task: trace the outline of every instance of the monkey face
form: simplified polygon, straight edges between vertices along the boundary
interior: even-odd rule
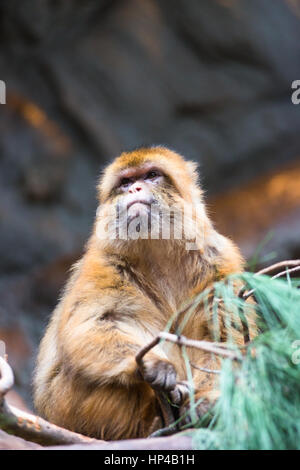
[[[161,216],[162,209],[166,206],[166,202],[162,196],[164,187],[166,184],[166,178],[164,173],[150,163],[137,168],[131,168],[121,171],[116,184],[116,190],[118,194],[117,202],[118,220],[118,225],[119,229],[127,228],[127,235],[129,239],[144,238],[148,238],[151,230],[159,228],[153,226],[158,224]]]
[[[198,204],[202,205],[201,192],[196,183],[195,165],[191,162],[187,162],[179,155],[160,146],[159,148],[147,148],[123,154],[114,161],[106,170],[99,183],[100,209],[102,216],[98,220],[102,227],[105,220],[110,222],[109,238],[123,240],[136,239],[141,238],[183,240],[187,232],[189,240],[195,236],[194,223],[196,218],[191,212]],[[114,232],[117,236],[110,236]]]
[[[155,196],[155,189],[157,190],[164,183],[164,175],[157,169],[150,165],[139,168],[134,168],[123,170],[120,174],[117,184],[118,191],[123,196],[119,198],[119,210],[127,210],[127,220],[130,221],[137,217],[148,217],[151,210],[151,206],[158,202]]]
[[[110,221],[116,230],[117,234],[116,238],[126,240],[134,240],[140,238],[147,239],[151,238],[156,239],[162,238],[162,231],[168,232],[161,227],[165,224],[167,229],[174,223],[174,207],[171,215],[170,207],[174,204],[174,197],[175,189],[166,175],[156,166],[150,162],[137,167],[123,169],[119,173],[118,177],[112,190],[111,197],[103,207],[110,206],[113,211],[110,215]],[[170,234],[164,237],[165,238],[170,238]]]

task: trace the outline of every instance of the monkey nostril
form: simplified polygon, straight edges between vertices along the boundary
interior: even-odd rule
[[[139,186],[135,186],[129,189],[129,193],[132,193],[130,194],[141,191],[143,189]]]

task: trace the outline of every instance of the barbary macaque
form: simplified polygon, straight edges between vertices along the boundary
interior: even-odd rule
[[[168,393],[176,392],[187,379],[186,366],[179,345],[164,342],[159,344],[145,355],[142,370],[138,368],[135,357],[139,350],[164,330],[171,317],[188,301],[218,280],[243,270],[243,260],[237,246],[215,230],[206,212],[202,191],[197,182],[196,165],[183,159],[180,155],[164,147],[149,147],[122,154],[104,171],[99,184],[99,206],[93,231],[82,259],[76,263],[40,346],[35,376],[35,405],[38,412],[51,422],[77,432],[105,440],[143,437],[147,436],[159,411],[155,390]],[[210,321],[201,308],[190,314],[181,333],[188,338],[214,341]],[[213,403],[216,393],[213,374],[193,368],[193,378],[197,396]],[[189,360],[200,367],[214,369],[219,367],[219,361],[212,354],[192,348],[187,348]],[[180,214],[184,236],[178,228]],[[221,341],[226,341],[226,334],[221,332]],[[176,332],[174,323],[169,332]]]

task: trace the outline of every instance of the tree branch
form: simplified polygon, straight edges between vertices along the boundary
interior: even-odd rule
[[[65,429],[48,422],[40,417],[34,415],[20,410],[7,404],[4,398],[5,394],[12,388],[14,381],[13,373],[11,368],[7,362],[0,356],[0,372],[1,376],[0,383],[0,428],[8,433],[39,444],[46,445],[58,445],[95,443],[104,444],[104,441],[93,439]]]
[[[275,279],[283,276],[290,273],[300,271],[300,260],[288,260],[290,261],[285,261],[278,263],[275,264],[256,273],[254,274],[257,275],[265,274],[269,271],[271,271],[283,266],[295,266],[295,267],[287,269],[278,273],[277,274],[272,276],[271,279]],[[254,294],[255,290],[256,289],[252,289],[246,293],[244,288],[239,292],[238,296],[244,300],[247,300],[250,296]]]
[[[296,260],[287,260],[280,262],[276,263],[261,270],[255,273],[255,275],[259,275],[266,274],[275,270],[282,267],[291,266],[299,266],[300,264],[300,259]]]
[[[165,332],[160,332],[154,340],[140,350],[136,357],[137,364],[140,366],[142,364],[142,360],[145,354],[151,349],[157,345],[160,340],[165,340],[176,344],[181,345],[188,347],[192,347],[208,352],[228,358],[232,360],[241,360],[241,357],[235,352],[224,347],[221,347],[216,343],[200,340],[195,340],[189,339],[181,335],[181,336]]]

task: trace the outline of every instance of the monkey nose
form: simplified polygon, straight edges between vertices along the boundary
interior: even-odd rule
[[[139,185],[135,186],[134,184],[129,190],[129,193],[133,193],[138,192],[142,190],[142,187]]]

